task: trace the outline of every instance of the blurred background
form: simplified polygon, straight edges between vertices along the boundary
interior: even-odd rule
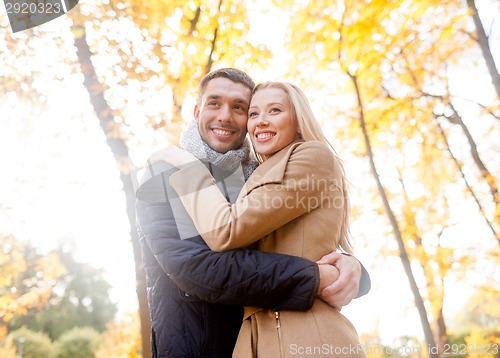
[[[340,1],[275,0],[264,3],[254,0],[103,1],[98,4],[83,0],[67,15],[37,27],[13,34],[3,7],[0,11],[0,357],[149,357],[149,322],[144,277],[133,212],[135,174],[152,151],[168,144],[177,144],[181,131],[191,118],[198,81],[212,69],[231,66],[246,70],[256,81],[285,80],[298,84],[307,94],[331,142],[344,161],[351,187],[355,253],[372,275],[372,291],[341,310],[357,327],[369,357],[427,357],[430,351],[448,357],[500,357],[500,81],[500,2],[496,0],[362,0]]]

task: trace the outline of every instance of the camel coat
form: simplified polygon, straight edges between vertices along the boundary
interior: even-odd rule
[[[262,163],[251,176],[241,191],[235,204],[229,204],[218,188],[206,167],[200,162],[189,165],[171,176],[170,181],[193,220],[197,229],[210,248],[215,251],[223,251],[247,246],[256,242],[259,250],[299,256],[315,261],[337,248],[345,211],[342,187],[342,174],[338,159],[327,146],[315,141],[298,141],[286,147]],[[238,358],[255,357],[271,358],[304,356],[313,357],[339,356],[346,357],[366,357],[359,342],[357,332],[347,318],[319,299],[316,299],[309,311],[277,311],[246,307],[245,316],[233,356]]]

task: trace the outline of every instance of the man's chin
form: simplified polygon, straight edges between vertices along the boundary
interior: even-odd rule
[[[219,153],[224,154],[231,150],[238,149],[242,146],[242,142],[229,141],[225,142],[219,141],[212,141],[209,145],[212,149]]]
[[[245,137],[242,138],[241,135],[234,134],[229,136],[219,136],[211,131],[207,131],[203,132],[203,134],[200,130],[201,138],[210,148],[219,153],[224,154],[229,151],[235,149],[239,149],[242,145],[245,139]]]
[[[211,146],[215,151],[221,154],[225,154],[226,153],[232,149],[233,149],[232,147],[228,146]]]

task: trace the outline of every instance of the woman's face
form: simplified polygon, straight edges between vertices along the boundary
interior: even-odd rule
[[[299,131],[297,122],[295,118],[291,103],[288,99],[286,94],[282,89],[276,88],[264,88],[256,92],[253,96],[250,103],[247,127],[252,143],[256,151],[265,159],[271,156],[291,143],[299,137],[298,133]]]

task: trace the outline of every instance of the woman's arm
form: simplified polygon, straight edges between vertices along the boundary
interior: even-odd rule
[[[242,249],[223,252],[213,252],[199,236],[185,240],[181,240],[178,229],[179,222],[175,218],[174,209],[170,204],[168,193],[174,192],[167,188],[168,176],[176,170],[166,167],[164,163],[158,163],[159,167],[147,170],[153,177],[142,178],[137,193],[138,197],[143,199],[136,202],[137,222],[146,266],[151,267],[160,266],[182,291],[205,301],[269,308],[293,310],[309,310],[319,288],[334,281],[330,276],[318,273],[318,265],[306,259],[294,256],[262,252],[254,250]],[[359,274],[352,279],[359,281]]]
[[[179,221],[174,212],[180,208],[171,206],[169,194],[176,193],[167,187],[168,177],[173,171],[161,164],[156,170],[150,169],[155,176],[141,180],[137,194],[139,198],[136,202],[136,220],[147,271],[162,269],[167,276],[184,292],[205,301],[238,305],[297,310],[305,310],[310,308],[318,290],[318,286],[328,278],[319,278],[318,265],[311,261],[300,257],[244,249],[221,252],[211,251],[204,241],[198,236],[182,240],[179,231]]]
[[[235,204],[230,205],[221,193],[207,168],[200,162],[191,164],[184,167],[170,177],[170,183],[179,196],[184,206],[190,215],[198,231],[213,251],[224,251],[247,246],[260,239],[298,217],[322,205],[322,201],[331,197],[330,190],[337,191],[337,195],[341,198],[342,194],[336,185],[340,175],[335,169],[335,157],[327,147],[318,142],[302,142],[285,149],[286,153],[279,152],[262,164],[247,182]],[[274,165],[281,164],[280,157],[282,161],[288,159],[284,171],[281,176],[269,178],[263,170],[272,169]],[[262,183],[254,177],[263,174]]]

